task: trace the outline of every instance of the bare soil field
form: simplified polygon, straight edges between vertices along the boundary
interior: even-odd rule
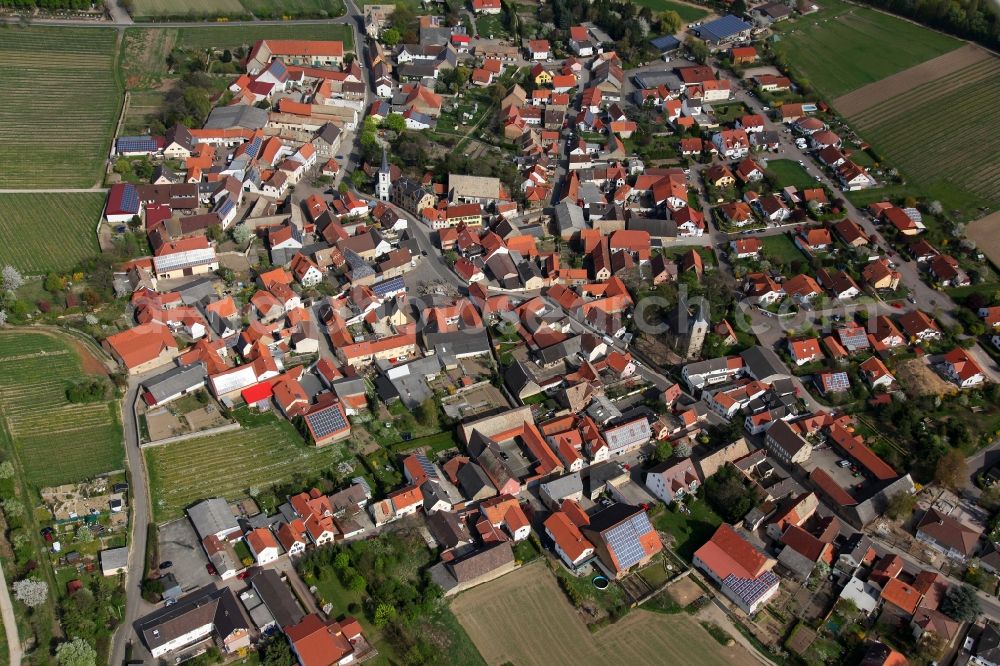
[[[1000,265],[1000,212],[996,212],[969,223],[966,227],[966,235],[977,244],[977,247],[996,265]]]
[[[949,395],[957,392],[956,387],[946,381],[938,375],[920,359],[910,359],[900,363],[897,367],[895,373],[901,384],[912,397]]]
[[[686,607],[700,597],[704,592],[689,576],[680,579],[671,584],[667,589],[668,594],[681,606]]]
[[[681,663],[714,664],[750,663],[752,656],[739,646],[723,647],[686,614],[667,615],[639,610],[632,611],[621,621],[591,634],[580,620],[544,563],[538,562],[459,595],[452,604],[452,609],[487,663],[536,664],[540,666],[570,663],[675,664]]]
[[[836,98],[833,102],[834,107],[841,113],[847,116],[859,114],[878,104],[885,102],[914,88],[948,76],[978,62],[992,57],[984,48],[968,44],[955,50],[904,70]]]

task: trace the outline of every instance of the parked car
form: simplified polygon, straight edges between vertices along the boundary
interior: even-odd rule
[[[159,564],[159,569],[163,570],[171,568],[173,565],[172,561],[164,561]]]
[[[207,562],[206,567],[207,572],[211,575],[217,575],[217,571],[213,564],[212,563],[208,563]]]

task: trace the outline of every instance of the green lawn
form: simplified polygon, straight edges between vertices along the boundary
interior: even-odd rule
[[[4,446],[14,445],[29,483],[38,488],[86,480],[101,473],[121,469],[123,460],[122,437],[116,402],[70,403],[65,396],[70,383],[86,375],[73,347],[61,338],[41,333],[18,331],[0,332],[0,415],[2,419],[0,438]]]
[[[782,189],[788,186],[793,186],[799,189],[809,188],[818,186],[815,180],[806,170],[803,166],[792,160],[780,159],[768,161],[767,171],[771,173],[775,178],[777,182],[777,186]]]
[[[397,453],[401,453],[419,448],[428,448],[429,454],[433,455],[445,450],[458,446],[453,431],[447,430],[439,433],[400,442],[390,447],[393,452]]]
[[[495,38],[501,38],[507,36],[507,29],[502,23],[500,15],[483,14],[477,18],[476,23],[478,34],[483,37],[488,38],[492,35]]]
[[[780,40],[774,46],[790,65],[800,79],[809,82],[823,95],[831,99],[955,49],[962,43],[958,40],[896,17],[861,6],[845,3],[839,0],[828,0],[820,4],[825,8],[822,12],[778,25]]]
[[[655,12],[672,11],[676,11],[684,23],[698,21],[709,15],[709,11],[692,5],[676,2],[672,0],[634,0],[637,5],[648,7]]]
[[[741,102],[731,102],[722,104],[711,104],[716,120],[720,123],[726,124],[731,123],[738,119],[747,113],[747,107]]]
[[[685,502],[691,514],[684,514],[670,507],[655,517],[654,524],[658,530],[668,532],[675,537],[676,543],[674,550],[687,561],[691,561],[696,550],[709,540],[722,520],[707,504],[703,499]]]
[[[289,423],[274,416],[265,415],[244,426],[241,430],[146,449],[145,454],[150,480],[155,520],[160,523],[179,516],[188,505],[203,498],[220,496],[231,500],[246,496],[251,487],[265,489],[272,485],[312,476],[336,464],[346,457],[342,446],[318,448],[306,445]]]
[[[0,34],[0,89],[4,92],[0,108],[0,188],[90,188],[102,180],[101,166],[107,154],[122,100],[122,91],[117,75],[115,30],[35,26],[4,29]]]
[[[74,194],[0,194],[0,264],[9,264],[26,274],[40,274],[51,270],[68,272],[83,259],[93,256],[99,252],[95,230],[103,212],[105,194],[98,192]]]
[[[764,237],[763,238],[763,254],[767,257],[784,265],[786,265],[796,261],[805,259],[805,256],[797,247],[791,237],[786,234],[778,234]]]

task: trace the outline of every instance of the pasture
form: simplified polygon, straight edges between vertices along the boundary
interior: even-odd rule
[[[0,40],[0,89],[5,93],[0,109],[0,188],[88,188],[101,181],[101,166],[108,152],[123,93],[117,77],[116,31],[108,29],[26,27],[5,29]]]
[[[151,19],[162,17],[183,17],[200,18],[235,17],[247,15],[246,11],[239,0],[132,0],[132,15],[136,20]]]
[[[958,48],[963,43],[956,39],[892,16],[864,7],[830,0],[823,3],[824,11],[778,26],[781,39],[773,46],[790,66],[800,81],[807,81],[822,95],[831,99]]]
[[[682,664],[721,665],[732,663],[750,663],[753,659],[742,647],[723,647],[686,614],[665,615],[636,609],[617,623],[590,633],[542,561],[538,562],[462,593],[452,603],[452,609],[488,664],[512,663],[520,665],[566,663]]]
[[[679,2],[672,0],[635,0],[635,3],[640,6],[649,7],[654,13],[668,11],[675,11],[685,23],[695,21],[699,21],[710,15],[709,11],[696,5]]]
[[[66,389],[71,382],[82,377],[85,373],[75,345],[55,335],[21,330],[0,332],[0,415],[3,427],[0,431],[0,439],[6,447],[12,444],[29,483],[41,487],[83,481],[100,473],[121,469],[123,460],[122,434],[116,402],[70,403],[66,397]]]
[[[82,260],[100,252],[96,237],[96,227],[103,210],[106,195],[102,192],[84,193],[6,194],[0,195],[0,264],[9,264],[26,274],[40,274],[51,270],[68,272]]]
[[[932,198],[941,200],[947,208],[967,209],[982,204],[997,205],[1000,201],[1000,157],[995,149],[995,129],[1000,123],[1000,58],[989,57],[919,85],[847,117],[853,126],[888,161],[898,167],[905,177]]]
[[[309,475],[317,470],[339,462],[340,447],[334,446],[321,449],[306,445],[288,422],[269,416],[258,425],[231,432],[147,448],[145,453],[156,522],[163,522],[180,516],[189,504],[205,497],[220,496],[230,499],[245,497],[251,487],[267,488],[271,485],[288,481],[299,475]]]

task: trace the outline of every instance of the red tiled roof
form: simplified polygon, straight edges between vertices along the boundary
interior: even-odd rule
[[[740,578],[754,579],[767,569],[768,558],[736,532],[730,525],[723,523],[717,529],[712,538],[695,553],[695,557],[707,566],[719,580],[725,579],[728,575],[733,574]]]

